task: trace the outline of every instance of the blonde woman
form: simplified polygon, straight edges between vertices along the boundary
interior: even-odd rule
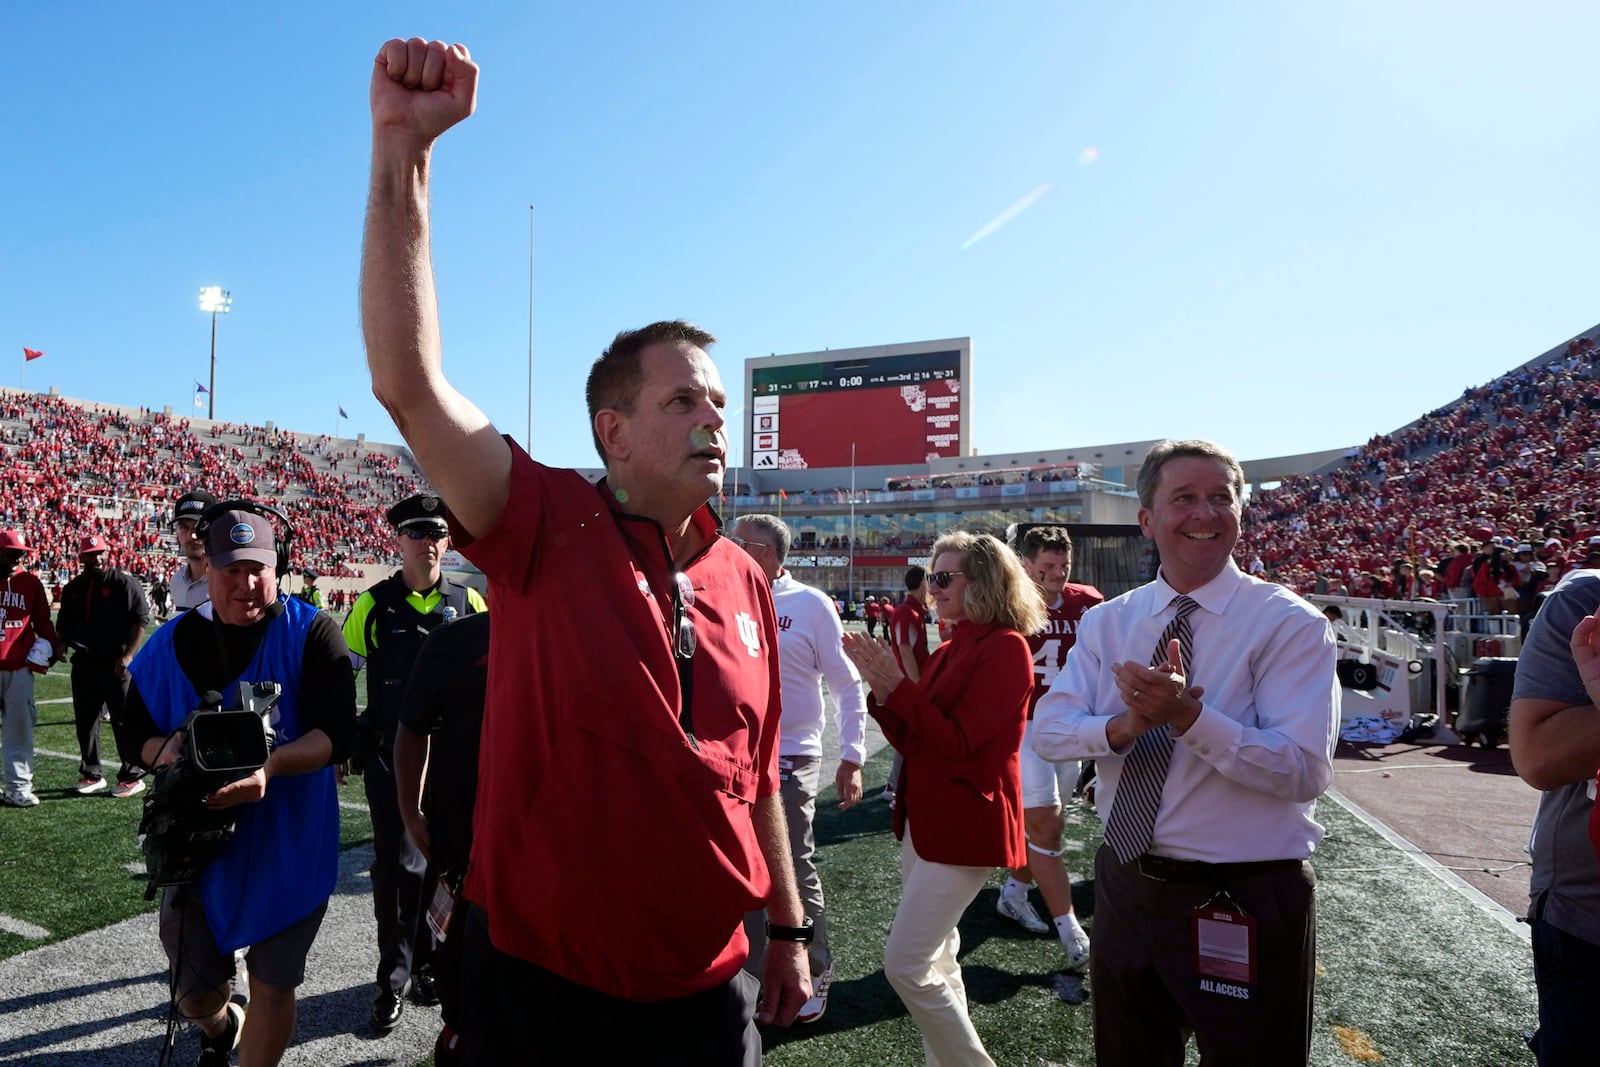
[[[940,618],[955,625],[953,637],[932,654],[917,683],[906,678],[886,644],[857,634],[845,634],[845,650],[870,688],[868,709],[904,760],[894,808],[894,832],[902,842],[902,896],[885,949],[885,974],[922,1032],[928,1066],[993,1065],[970,1020],[959,964],[957,922],[996,867],[1017,867],[1026,861],[1018,756],[1033,682],[1032,658],[1024,635],[1042,627],[1047,616],[1043,600],[1012,551],[993,536],[958,532],[944,535],[933,545],[930,587]]]

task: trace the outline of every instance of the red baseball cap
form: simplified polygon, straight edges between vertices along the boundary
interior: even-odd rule
[[[80,557],[91,553],[109,551],[109,545],[101,535],[87,535],[81,539],[78,553]]]
[[[21,535],[16,530],[6,529],[0,531],[0,550],[10,550],[31,553],[37,551],[26,545]]]

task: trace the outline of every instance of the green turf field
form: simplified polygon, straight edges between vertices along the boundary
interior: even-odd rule
[[[1504,928],[1480,918],[1475,909],[1337,804],[1324,800],[1317,810],[1329,833],[1318,851],[1320,964],[1312,1062],[1321,1065],[1381,1063],[1436,1067],[1472,1067],[1532,1062],[1518,1034],[1534,1025],[1531,961],[1526,943]],[[821,1067],[825,1064],[921,1064],[920,1038],[881,972],[881,947],[898,898],[898,865],[887,805],[870,801],[847,813],[819,803],[817,827],[836,976],[827,1014],[817,1024],[769,1035],[767,1063],[781,1067]],[[961,923],[962,964],[975,1024],[997,1064],[1092,1064],[1091,1008],[1059,1002],[1048,983],[1061,951],[1053,937],[1032,937],[994,912],[1003,873],[994,877]],[[1078,806],[1069,811],[1068,837],[1081,847],[1072,872],[1079,877],[1099,843],[1099,822],[1090,809]],[[1075,886],[1076,903],[1092,933],[1092,886]],[[884,780],[888,761],[880,755],[865,772],[868,783]]]
[[[1531,967],[1527,943],[1495,924],[1336,804],[1325,800],[1318,810],[1330,833],[1317,854],[1321,942],[1313,1062],[1320,1065],[1371,1063],[1441,1067],[1532,1063],[1517,1035],[1534,1021]],[[838,813],[827,794],[818,807],[817,832],[837,974],[827,1014],[815,1025],[768,1033],[767,1063],[780,1067],[921,1064],[920,1038],[880,971],[883,940],[898,899],[898,848],[889,832],[890,808],[872,798],[887,774],[888,758],[880,753],[865,771],[870,797],[851,812]],[[139,801],[72,794],[77,761],[39,754],[35,787],[44,804],[31,810],[0,810],[0,913],[50,930],[49,941],[69,937],[153,908],[142,900],[143,879],[126,868],[141,859],[134,841]],[[1049,985],[1061,951],[1052,937],[1033,937],[995,914],[994,902],[1004,874],[996,874],[962,923],[962,960],[975,1023],[997,1063],[1011,1065],[1093,1063],[1089,1007],[1062,1004]],[[76,754],[69,704],[40,705],[39,749]],[[1086,807],[1068,811],[1073,872],[1081,875],[1099,842],[1099,822]],[[370,840],[370,825],[363,811],[342,810],[344,846]],[[37,686],[41,702],[68,695],[63,668]],[[0,931],[0,959],[41,943]],[[1080,884],[1076,899],[1092,934],[1092,888]],[[343,787],[342,799],[361,804],[360,782]],[[106,727],[102,751],[111,752]]]
[[[48,930],[51,936],[39,942],[0,929],[0,960],[45,943],[70,937],[155,909],[157,903],[143,901],[144,878],[142,872],[143,857],[135,840],[143,796],[121,800],[110,795],[118,762],[109,724],[101,723],[101,758],[109,783],[107,789],[85,797],[73,792],[78,778],[78,749],[70,703],[44,703],[69,697],[67,667],[59,666],[37,680],[38,726],[35,739],[34,790],[43,803],[33,809],[0,809],[0,913]],[[341,810],[342,847],[371,841],[370,821],[363,810]],[[340,789],[341,800],[365,806],[360,780],[353,780]]]

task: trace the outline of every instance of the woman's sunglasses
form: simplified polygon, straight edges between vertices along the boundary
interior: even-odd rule
[[[956,577],[965,577],[964,573],[959,571],[942,571],[932,573],[929,577],[930,581],[937,587],[941,589],[946,589]]]

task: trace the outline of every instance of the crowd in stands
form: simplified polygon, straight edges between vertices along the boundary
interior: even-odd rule
[[[6,390],[0,400],[0,526],[19,528],[38,551],[36,563],[51,588],[76,571],[79,538],[96,532],[112,543],[112,564],[149,579],[171,570],[175,551],[167,532],[168,508],[184,492],[201,487],[223,498],[242,497],[282,506],[296,527],[295,564],[329,576],[356,575],[351,562],[393,562],[392,535],[383,517],[385,507],[419,489],[422,481],[407,457],[381,448],[359,447],[354,442],[233,423],[200,423],[151,411],[85,404],[41,394]]]
[[[899,476],[886,479],[884,488],[889,491],[903,491],[925,489],[958,488],[1070,481],[1082,478],[1099,478],[1102,469],[1096,464],[1069,462],[1028,467],[978,471],[961,471],[930,475]]]
[[[1468,544],[1475,560],[1498,546],[1507,566],[1522,565],[1516,576],[1525,579],[1540,563],[1545,582],[1552,585],[1563,570],[1583,564],[1591,550],[1589,538],[1600,534],[1600,453],[1591,451],[1600,440],[1600,352],[1588,337],[1573,340],[1562,356],[1538,366],[1521,367],[1483,386],[1467,389],[1458,401],[1426,415],[1397,433],[1376,436],[1336,470],[1288,479],[1276,488],[1254,493],[1245,509],[1240,563],[1303,593],[1329,591],[1330,586],[1353,595],[1393,596],[1402,591],[1444,599],[1444,568],[1461,544]]]
[[[1292,478],[1253,495],[1245,508],[1239,565],[1305,593],[1330,591],[1386,597],[1447,596],[1446,567],[1461,542],[1470,545],[1476,559],[1498,544],[1523,585],[1538,562],[1547,585],[1584,560],[1600,527],[1600,349],[1587,337],[1574,340],[1559,359],[1510,372],[1392,434],[1376,435],[1335,470]],[[297,527],[296,563],[326,576],[355,575],[351,562],[395,562],[383,508],[422,487],[420,476],[402,453],[259,426],[195,422],[148,410],[106,407],[7,389],[0,399],[0,525],[21,529],[39,550],[37,565],[52,588],[75,571],[78,538],[98,532],[113,544],[112,564],[151,578],[170,568],[173,552],[164,522],[171,501],[192,487],[283,506]],[[881,549],[923,549],[932,539],[907,533],[877,538]],[[1078,472],[1074,464],[1003,472],[1039,481]],[[989,474],[936,475],[939,484],[982,484]],[[802,534],[801,547],[848,548],[848,536],[810,542]],[[894,489],[934,483],[933,476],[895,480]]]

